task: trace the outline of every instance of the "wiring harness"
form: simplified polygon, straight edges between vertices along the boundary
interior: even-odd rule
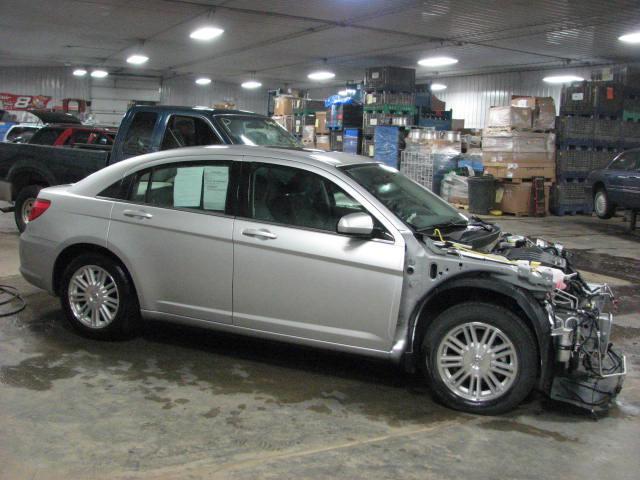
[[[26,305],[26,301],[22,297],[16,288],[8,285],[0,285],[0,317],[7,317],[18,313],[25,309]]]

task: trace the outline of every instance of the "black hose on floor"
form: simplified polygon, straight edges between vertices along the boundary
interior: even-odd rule
[[[26,301],[21,296],[16,288],[8,285],[0,285],[0,307],[7,305],[11,305],[11,310],[7,311],[0,311],[0,317],[5,317],[17,314],[26,308]]]

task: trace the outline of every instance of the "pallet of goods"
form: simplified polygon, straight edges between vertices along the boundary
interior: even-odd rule
[[[503,107],[491,107],[489,113],[489,126],[482,131],[482,161],[485,173],[493,176],[498,182],[497,187],[500,199],[499,208],[502,212],[516,215],[543,214],[548,211],[550,190],[556,176],[555,159],[555,107],[551,98],[543,97],[527,97],[517,96],[512,99],[512,105]],[[536,202],[544,206],[536,207]]]

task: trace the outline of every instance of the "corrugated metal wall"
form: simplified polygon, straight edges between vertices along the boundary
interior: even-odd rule
[[[91,84],[92,114],[98,124],[107,125],[119,125],[131,102],[149,101],[154,102],[160,102],[160,79],[155,77],[140,77],[111,75],[103,79],[93,79]]]
[[[161,103],[165,104],[212,107],[216,103],[233,102],[237,109],[252,111],[257,113],[266,114],[268,95],[266,89],[250,90],[244,89],[237,85],[223,82],[213,81],[210,85],[204,86],[197,85],[192,78],[179,77],[173,79],[163,80],[162,85]]]
[[[589,79],[591,68],[579,68],[562,71],[551,70],[535,71],[512,72],[456,77],[440,77],[435,81],[447,85],[447,90],[435,93],[437,97],[446,103],[446,110],[453,109],[453,118],[465,120],[465,128],[483,128],[487,122],[489,106],[502,106],[510,104],[511,95],[542,96],[553,96],[558,111],[560,101],[561,85],[554,85],[543,82],[543,77],[559,74],[574,74]]]

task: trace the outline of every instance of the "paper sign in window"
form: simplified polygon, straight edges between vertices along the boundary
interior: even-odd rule
[[[202,195],[203,175],[204,167],[182,167],[178,169],[174,184],[174,207],[189,207],[196,208],[200,207],[200,202]]]
[[[203,208],[206,210],[224,211],[225,209],[229,179],[229,166],[208,166],[204,168],[204,185]]]

